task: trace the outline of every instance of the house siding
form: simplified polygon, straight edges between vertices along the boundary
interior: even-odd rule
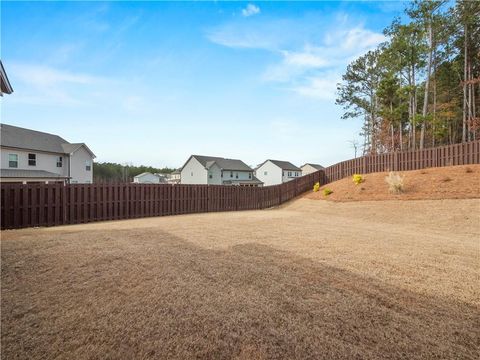
[[[135,176],[133,182],[136,183],[148,183],[146,184],[158,183],[160,182],[159,177],[153,174],[149,173],[141,176]]]
[[[299,171],[287,170],[282,170],[282,182],[287,182],[295,179],[296,178],[301,176],[303,172]],[[291,175],[289,176],[288,174],[290,173]]]
[[[208,174],[207,176],[207,171],[203,165],[193,157],[189,159],[189,160],[182,169],[181,173],[181,177],[180,184],[207,184]]]
[[[71,165],[70,169],[71,183],[93,183],[93,159],[90,153],[83,146],[76,150],[70,157]],[[86,160],[90,161],[91,166],[90,171],[86,171]]]
[[[318,171],[317,169],[312,166],[308,164],[306,164],[301,168],[302,170],[302,176],[310,174],[315,172]]]
[[[49,153],[32,150],[27,150],[2,147],[1,150],[1,169],[35,170],[42,170],[68,177],[68,163],[69,159],[68,155],[60,153]],[[18,155],[18,168],[13,168],[9,167],[9,154],[14,154]],[[28,165],[28,154],[36,154],[36,165],[32,166]],[[58,156],[63,156],[63,167],[56,167]]]
[[[265,184],[264,186],[276,185],[282,183],[282,169],[276,165],[269,161],[267,161],[258,168],[256,170],[256,177]]]

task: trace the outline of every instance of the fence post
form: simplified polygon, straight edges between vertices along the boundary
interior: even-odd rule
[[[67,215],[66,196],[66,185],[64,181],[62,188],[62,224],[66,224],[67,220]]]

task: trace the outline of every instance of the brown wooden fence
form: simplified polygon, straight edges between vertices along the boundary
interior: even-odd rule
[[[367,156],[338,163],[318,172],[301,177],[284,184],[264,187],[251,187],[204,185],[135,184],[129,183],[105,184],[17,184],[1,183],[0,217],[2,229],[84,223],[88,222],[193,213],[261,209],[279,205],[312,188],[317,181],[323,184],[337,180],[355,173],[367,173],[392,170],[401,171],[431,167],[480,163],[480,141],[415,151]]]
[[[98,221],[112,220],[206,212],[263,209],[281,204],[312,188],[316,182],[324,180],[320,171],[280,185],[264,187],[252,187],[209,185],[136,184],[130,183],[102,184],[43,184],[39,183],[25,184],[16,184],[2,183],[1,188],[1,225],[2,229],[84,223]]]
[[[405,171],[421,169],[431,167],[438,167],[480,163],[480,141],[472,141],[474,142],[463,143],[420,150],[399,152],[365,156],[341,162],[326,168],[325,171],[326,182],[332,182],[357,173],[362,174],[377,172],[392,171]]]

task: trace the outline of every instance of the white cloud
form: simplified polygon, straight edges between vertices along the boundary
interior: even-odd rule
[[[316,76],[307,79],[305,83],[301,85],[293,87],[292,90],[296,93],[302,96],[315,99],[324,100],[335,100],[336,85],[341,79],[339,75],[335,73],[327,73]]]
[[[257,6],[253,4],[249,4],[245,7],[247,8],[242,9],[242,15],[245,17],[247,17],[255,15],[260,13],[260,8]]]
[[[91,89],[103,79],[91,75],[63,70],[48,66],[17,63],[12,63],[9,67],[10,74],[14,84],[16,84],[15,89],[16,96],[12,97],[12,101],[37,105],[41,105],[45,104],[50,105],[77,105],[82,103],[79,95],[84,87],[90,87]]]
[[[269,52],[279,59],[267,65],[260,77],[262,81],[278,83],[281,88],[288,89],[303,97],[330,100],[335,98],[336,85],[349,62],[377,46],[386,39],[384,35],[368,29],[361,23],[355,23],[347,14],[339,13],[334,20],[320,17],[315,21],[303,19],[257,19],[251,22],[233,21],[211,29],[207,36],[214,43],[233,48],[261,49]]]
[[[283,52],[284,58],[284,63],[292,66],[305,67],[309,68],[310,67],[323,67],[329,64],[329,61],[325,57],[320,54],[317,54],[309,50],[302,52],[293,52],[285,51]]]

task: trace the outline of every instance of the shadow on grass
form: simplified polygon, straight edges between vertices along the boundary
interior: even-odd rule
[[[255,243],[235,246],[226,250],[208,250],[155,230],[116,230],[106,237],[98,237],[95,231],[64,234],[57,238],[23,240],[2,245],[2,358],[112,358],[202,358],[217,359],[292,358],[307,359],[374,358],[451,358],[474,359],[478,354],[479,334],[478,309],[466,304],[422,295],[384,284],[375,280]]]

